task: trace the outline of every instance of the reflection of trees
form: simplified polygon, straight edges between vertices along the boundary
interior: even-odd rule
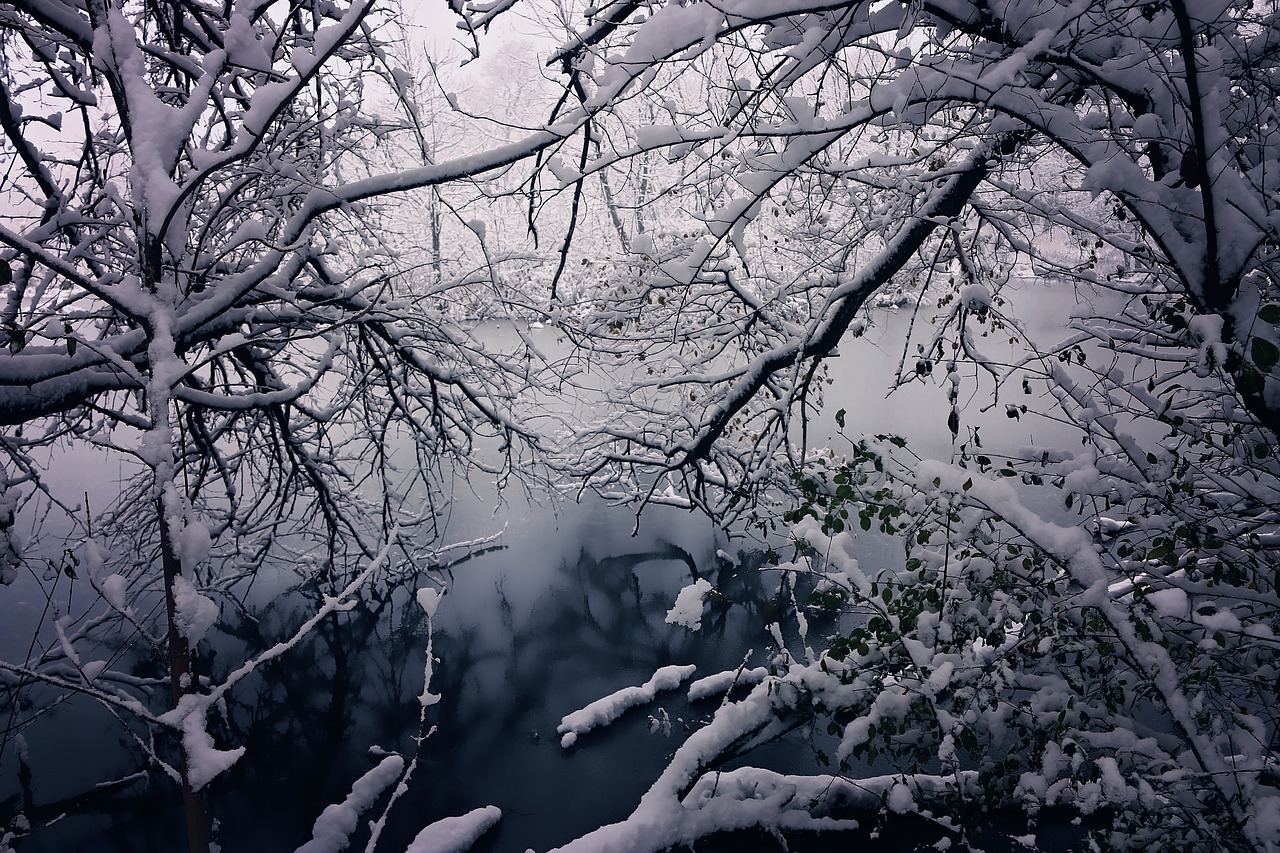
[[[307,839],[312,823],[326,804],[342,800],[354,780],[371,767],[370,748],[379,747],[394,751],[412,750],[417,718],[414,698],[421,690],[422,657],[426,643],[424,615],[412,598],[419,585],[415,578],[399,578],[398,582],[378,583],[364,589],[355,608],[326,619],[308,641],[261,668],[254,690],[228,706],[225,722],[228,740],[247,746],[247,757],[230,771],[213,804],[215,815],[223,816],[223,826],[245,833],[238,839],[224,831],[222,840],[225,849],[291,849]],[[240,622],[243,640],[253,648],[269,644],[268,637],[283,635],[310,612],[325,592],[314,587],[297,591],[273,608],[270,620]]]
[[[408,707],[420,687],[421,657],[425,642],[422,611],[413,602],[411,577],[366,586],[352,611],[333,614],[284,656],[261,665],[255,675],[232,692],[209,728],[219,742],[246,746],[246,757],[209,788],[211,812],[220,819],[223,849],[292,849],[307,838],[312,822],[326,804],[342,799],[351,783],[370,766],[362,752],[373,742],[400,749],[417,718]],[[99,850],[178,849],[182,833],[180,805],[170,781],[138,754],[138,744],[122,735],[117,742],[102,741],[78,761],[102,768],[93,778],[120,779],[56,801],[40,801],[42,766],[20,765],[18,792],[0,791],[0,831],[19,812],[39,831],[26,841],[23,850]],[[203,645],[194,671],[217,682],[240,663],[288,636],[315,610],[329,590],[312,583],[282,593],[263,608],[235,601],[244,618],[227,620],[220,635]],[[37,727],[103,725],[104,712],[91,701],[74,698],[30,725]],[[133,664],[117,663],[117,668],[140,674],[156,668],[150,657],[140,656]],[[176,745],[159,738],[153,746],[161,756],[171,755]]]
[[[745,562],[702,565],[689,551],[665,541],[629,553],[598,556],[585,552],[563,562],[543,593],[527,611],[517,607],[499,581],[496,606],[487,612],[458,614],[461,625],[438,633],[433,689],[445,699],[431,711],[438,731],[423,743],[423,762],[406,798],[392,815],[383,837],[387,850],[405,842],[428,820],[473,808],[486,779],[475,777],[472,769],[503,765],[514,745],[531,746],[534,729],[542,729],[541,749],[550,757],[559,749],[550,726],[568,711],[558,691],[584,675],[654,670],[669,663],[699,662],[700,675],[738,664],[731,658],[777,604],[775,587],[757,571],[763,558],[744,555]],[[247,756],[210,787],[210,804],[224,849],[290,849],[304,840],[323,805],[342,799],[353,780],[370,767],[369,746],[404,752],[413,750],[425,639],[423,614],[413,601],[414,578],[387,578],[364,588],[354,609],[328,617],[309,637],[282,657],[266,663],[234,692],[210,726],[219,743],[245,745]],[[122,741],[85,758],[131,778],[66,801],[39,803],[39,779],[0,802],[0,820],[21,810],[38,825],[68,812],[61,834],[47,831],[31,840],[66,848],[65,839],[80,834],[100,849],[172,848],[181,834],[181,822],[156,817],[177,814],[172,788],[156,772],[138,771],[133,744]],[[237,601],[246,617],[227,621],[196,663],[199,674],[220,682],[230,668],[292,632],[331,590],[313,581],[286,591],[264,607]],[[658,563],[683,564],[691,577],[708,577],[723,597],[709,604],[699,635],[664,623],[674,591],[645,582]],[[593,749],[627,749],[602,735]],[[466,584],[469,567],[457,566],[455,584]]]
[[[759,632],[767,595],[755,568],[718,561],[713,567],[699,566],[689,551],[661,540],[645,550],[599,557],[582,550],[576,560],[562,563],[553,593],[543,595],[519,623],[505,590],[499,585],[500,643],[485,647],[483,631],[471,626],[437,638],[442,661],[437,671],[441,691],[450,700],[440,721],[442,733],[454,726],[467,731],[469,756],[481,756],[502,751],[515,726],[528,723],[528,710],[546,703],[548,686],[589,673],[630,669],[649,672],[667,664],[697,660],[704,675],[717,665],[734,666],[739,662],[718,653],[728,632]],[[684,562],[692,576],[708,575],[723,593],[723,600],[712,603],[702,631],[697,634],[664,623],[675,590],[646,594],[641,583],[645,565],[663,561]],[[476,669],[492,664],[500,669],[501,695],[480,695]],[[484,722],[478,724],[472,705],[484,704]],[[428,745],[428,751],[448,748],[449,738]],[[556,717],[574,708],[555,706]],[[747,618],[730,619],[733,608]],[[518,737],[532,736],[532,731],[513,731]]]
[[[7,816],[20,813],[34,826],[53,825],[53,832],[35,837],[21,847],[23,851],[48,850],[71,850],[132,851],[147,847],[159,850],[164,838],[177,837],[182,830],[177,817],[180,804],[175,792],[153,774],[143,770],[127,772],[112,780],[98,784],[83,792],[42,802],[37,796],[39,780],[28,763],[22,759],[17,773],[20,792],[0,798],[0,837],[9,821]],[[81,822],[67,820],[66,815],[93,816],[100,825],[87,832]]]
[[[322,624],[311,642],[294,649],[289,656],[263,666],[254,692],[227,707],[226,728],[231,740],[245,743],[249,757],[231,772],[214,805],[215,813],[250,814],[261,796],[273,786],[287,788],[300,804],[328,803],[341,796],[341,789],[350,777],[344,742],[354,727],[353,682],[364,677],[383,654],[396,654],[390,644],[379,643],[377,625],[386,605],[385,601],[365,601],[363,606],[347,614],[335,615]],[[307,817],[286,806],[277,810],[275,832],[296,844],[305,840],[303,826],[283,826],[305,822]],[[369,653],[353,657],[351,648],[365,648]],[[258,626],[243,622],[257,632]]]

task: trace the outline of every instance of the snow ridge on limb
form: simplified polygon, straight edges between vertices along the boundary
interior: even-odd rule
[[[737,744],[757,738],[762,732],[781,731],[773,712],[770,682],[757,686],[742,701],[727,704],[719,709],[711,724],[693,733],[677,751],[663,773],[646,794],[632,815],[623,822],[602,827],[556,850],[570,853],[658,850],[706,835],[695,813],[687,812],[680,800],[709,765]]]
[[[690,684],[687,695],[689,702],[701,701],[708,698],[727,695],[733,688],[741,686],[753,686],[763,681],[770,674],[766,667],[746,669],[745,665],[737,669],[724,671],[698,679]]]
[[[577,742],[578,736],[598,727],[609,725],[629,709],[652,701],[659,692],[674,690],[697,670],[694,665],[670,665],[658,669],[649,680],[642,685],[623,688],[563,717],[556,731],[562,735],[560,743],[563,748],[571,747]]]
[[[343,802],[329,805],[315,821],[310,840],[297,849],[294,853],[339,853],[349,847],[351,834],[357,829],[359,819],[387,789],[399,779],[405,763],[403,757],[398,755],[388,755],[353,783],[351,790]]]
[[[502,811],[491,805],[472,810],[464,815],[444,818],[429,825],[421,830],[406,849],[404,853],[465,853],[501,819]]]
[[[962,794],[971,795],[977,792],[977,773],[965,772],[952,775],[896,774],[851,779],[823,774],[808,776],[785,775],[753,766],[725,772],[710,770],[719,763],[795,728],[798,718],[791,704],[796,695],[794,688],[821,674],[818,665],[793,667],[786,675],[768,678],[741,701],[724,703],[708,725],[694,733],[676,752],[668,766],[626,820],[600,828],[561,847],[558,853],[637,853],[669,849],[692,844],[713,834],[748,829],[769,831],[836,831],[857,829],[860,823],[847,814],[874,815],[886,807],[901,813]]]

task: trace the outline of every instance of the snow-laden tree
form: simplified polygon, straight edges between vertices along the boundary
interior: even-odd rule
[[[760,508],[792,470],[798,497],[787,512],[798,553],[783,569],[821,578],[812,604],[848,612],[855,621],[817,653],[796,647],[776,661],[776,676],[692,738],[629,822],[582,840],[583,849],[661,849],[720,827],[821,828],[834,812],[870,801],[892,811],[1013,801],[1105,812],[1114,846],[1270,850],[1280,844],[1276,696],[1280,392],[1280,269],[1278,265],[1280,11],[1262,2],[1047,0],[815,4],[749,0],[711,4],[604,4],[557,55],[580,102],[615,105],[593,133],[612,146],[582,165],[585,175],[658,154],[680,171],[663,195],[706,223],[698,232],[633,244],[639,274],[597,302],[580,306],[581,339],[607,360],[641,365],[641,379],[620,385],[598,422],[580,426],[578,468],[605,492],[772,524],[783,511]],[[894,384],[941,383],[954,450],[949,460],[917,460],[901,437],[882,435],[852,407],[839,418],[855,434],[815,454],[805,421],[823,392],[824,361],[875,321],[864,310],[878,298],[905,301],[916,313]],[[731,753],[807,721],[830,727],[842,776],[803,780],[710,772]],[[1036,424],[1037,447],[983,446],[983,411]],[[902,538],[904,564],[859,565],[851,538],[861,528]],[[1036,290],[1078,297],[1046,340]],[[897,774],[866,784],[855,776],[875,756],[891,758]],[[678,81],[699,80],[682,98]]]
[[[491,278],[484,260],[459,277],[412,275],[385,240],[383,196],[476,179],[556,143],[587,114],[579,109],[560,130],[540,129],[451,156],[437,148],[411,90],[426,85],[400,66],[398,8],[372,2],[232,3],[39,0],[0,6],[0,194],[5,213],[0,226],[0,424],[0,582],[38,585],[50,611],[28,659],[0,663],[0,690],[6,716],[0,759],[13,768],[15,740],[31,709],[70,693],[94,698],[117,715],[144,753],[184,789],[191,849],[206,847],[200,790],[240,755],[235,743],[218,749],[205,726],[210,708],[260,661],[281,653],[294,640],[272,636],[239,671],[193,672],[192,655],[222,613],[241,619],[245,592],[264,566],[292,566],[315,588],[316,612],[303,627],[351,606],[352,583],[429,567],[440,500],[433,473],[484,444],[498,478],[525,462],[537,441],[512,415],[512,400],[536,384],[541,363],[531,347],[509,355],[485,348],[451,321],[450,303]],[[144,667],[159,665],[163,679],[139,678],[132,670],[141,644]],[[385,149],[414,155],[388,166]]]
[[[797,553],[784,570],[816,579],[812,604],[845,613],[845,629],[820,644],[806,633],[744,701],[730,701],[683,748],[629,821],[580,840],[581,848],[662,849],[723,828],[839,828],[846,813],[1002,803],[1108,810],[1116,844],[1274,849],[1280,825],[1275,769],[1277,428],[1280,424],[1280,290],[1276,276],[1276,11],[1266,3],[1090,0],[851,2],[604,3],[548,58],[567,83],[541,125],[452,161],[437,157],[387,49],[395,16],[368,3],[46,2],[0,5],[6,217],[0,233],[7,355],[0,353],[0,420],[9,425],[0,484],[0,579],[32,569],[38,546],[18,536],[19,519],[62,511],[46,585],[87,576],[110,619],[151,640],[166,658],[172,708],[81,652],[100,623],[60,614],[47,651],[2,669],[9,698],[36,684],[91,696],[182,748],[138,740],[186,789],[193,840],[200,837],[198,790],[239,754],[211,740],[205,717],[245,669],[211,685],[189,670],[190,650],[260,565],[293,554],[323,581],[317,620],[346,606],[354,584],[415,560],[434,492],[421,471],[489,436],[505,453],[504,476],[540,441],[514,413],[542,363],[531,339],[515,356],[490,353],[430,308],[483,275],[410,287],[377,232],[381,197],[519,167],[534,230],[548,189],[560,188],[573,218],[539,230],[552,262],[548,313],[593,365],[582,392],[607,397],[546,460],[610,496],[693,505],[720,518],[789,525]],[[877,298],[917,306],[896,383],[941,381],[956,451],[948,460],[916,460],[898,436],[858,436],[814,454],[804,420],[822,395],[823,360],[864,329]],[[783,779],[761,770],[711,771],[744,746],[815,723],[842,775]],[[130,489],[105,518],[54,488],[43,459],[72,446],[116,457]],[[1037,340],[1007,284],[1016,279],[1082,295],[1055,340]],[[1036,448],[982,446],[980,397],[1013,420],[1040,418],[1070,440]],[[861,565],[849,539],[859,527],[902,537],[902,565]],[[562,287],[588,228],[616,234],[627,255],[591,258],[575,288]],[[368,151],[397,137],[424,162],[409,170],[370,169]],[[515,3],[454,3],[472,37]],[[863,760],[888,755],[895,772],[854,781]],[[406,475],[392,463],[396,444],[415,447],[420,468]],[[161,627],[141,619],[145,596],[163,602]],[[483,244],[485,221],[459,219]],[[605,203],[589,223],[584,198]]]

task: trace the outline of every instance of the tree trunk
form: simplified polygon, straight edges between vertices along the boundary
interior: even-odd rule
[[[182,697],[195,691],[196,687],[191,669],[190,650],[187,638],[178,630],[174,585],[181,572],[181,564],[168,521],[170,515],[166,510],[164,496],[157,499],[156,507],[159,523],[164,579],[165,600],[168,630],[168,657],[172,703],[177,708]],[[188,853],[209,853],[208,816],[203,794],[192,789],[189,782],[185,747],[181,751],[182,794]]]

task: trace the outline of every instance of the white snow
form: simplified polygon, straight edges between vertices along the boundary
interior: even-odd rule
[[[480,837],[497,823],[502,815],[500,808],[491,805],[473,810],[465,815],[445,818],[429,825],[420,832],[409,845],[404,853],[466,853]]]
[[[327,806],[313,825],[311,840],[297,849],[294,853],[338,853],[349,846],[351,833],[357,828],[360,816],[367,811],[382,793],[399,779],[404,767],[404,758],[394,754],[386,757],[376,766],[364,774],[353,784],[350,792],[343,802]]]
[[[769,672],[764,666],[747,670],[728,670],[701,678],[689,684],[687,697],[690,702],[699,701],[707,698],[723,695],[736,686],[752,686],[761,682],[768,676]]]
[[[680,625],[692,631],[700,630],[704,602],[712,589],[711,583],[705,579],[699,578],[693,583],[681,589],[672,608],[667,612],[665,620],[667,624]]]
[[[441,594],[433,588],[425,587],[418,590],[416,594],[416,599],[418,604],[429,617],[434,617],[440,602]]]
[[[1188,322],[1188,327],[1199,343],[1195,370],[1198,376],[1207,377],[1215,366],[1224,366],[1227,359],[1227,350],[1222,338],[1224,319],[1216,314],[1203,314],[1192,317]]]
[[[992,302],[992,295],[989,289],[980,283],[971,283],[966,285],[961,289],[959,297],[961,304],[969,310],[980,313],[990,309]]]
[[[1162,615],[1178,618],[1186,618],[1188,608],[1188,596],[1183,590],[1176,588],[1170,588],[1150,592],[1145,599]]]
[[[581,178],[581,173],[576,169],[567,165],[561,158],[553,157],[548,162],[548,166],[553,175],[564,186],[570,185]]]
[[[219,616],[219,608],[215,602],[198,592],[192,584],[184,577],[180,575],[174,579],[173,590],[175,609],[175,622],[179,632],[193,646],[200,642]]]
[[[205,714],[208,707],[205,696],[191,694],[181,698],[178,708],[169,714],[181,714],[182,739],[187,768],[187,780],[193,790],[198,791],[214,778],[232,766],[246,752],[243,746],[230,750],[217,750],[205,726]]]
[[[916,811],[917,807],[910,788],[902,782],[898,782],[889,790],[886,800],[886,807],[895,814],[904,814]]]
[[[629,709],[652,701],[658,692],[675,689],[696,671],[695,665],[670,665],[659,669],[644,685],[623,688],[563,717],[556,731],[562,735],[561,746],[567,749],[575,744],[578,736],[600,726],[608,725]]]
[[[656,246],[652,238],[647,234],[639,234],[632,238],[630,249],[632,253],[648,256],[652,256],[656,254]]]
[[[69,662],[78,667],[80,664],[79,656],[67,635],[66,630],[71,622],[71,617],[64,615],[55,619],[54,623],[57,639],[62,652]]]
[[[192,521],[183,526],[179,544],[180,561],[184,572],[189,573],[194,571],[196,567],[207,560],[212,546],[210,532],[204,524],[198,521]]]

